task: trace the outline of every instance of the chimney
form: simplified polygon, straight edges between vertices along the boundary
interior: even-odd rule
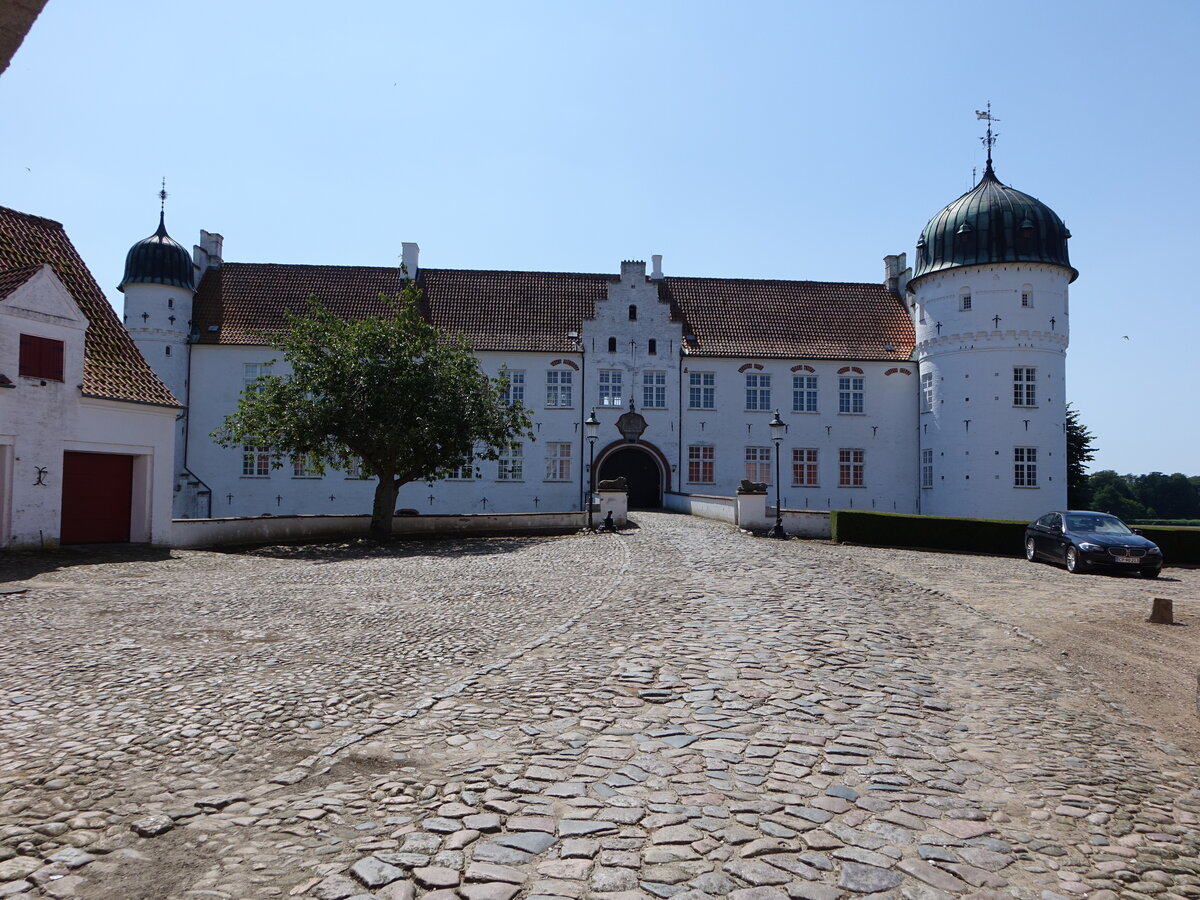
[[[906,267],[906,253],[895,255],[884,256],[885,268],[885,288],[891,292],[903,293],[911,276],[911,270]]]
[[[662,264],[662,254],[655,254],[651,256],[652,264],[652,271],[650,277],[651,281],[659,281],[663,279]]]
[[[222,263],[223,235],[208,232],[202,229],[200,233],[200,243],[194,246],[193,255],[194,264],[202,273],[209,268],[219,267]]]
[[[419,272],[419,257],[420,249],[418,244],[414,242],[403,242],[401,262],[406,271],[407,277],[411,279],[416,279]]]

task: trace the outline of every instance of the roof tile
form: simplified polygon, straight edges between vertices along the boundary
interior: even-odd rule
[[[104,398],[176,406],[177,401],[148,365],[59,223],[0,206],[0,279],[29,278],[21,273],[48,263],[70,293],[89,323],[85,339],[83,394]]]
[[[684,350],[690,355],[908,360],[914,345],[914,331],[900,296],[877,284],[706,278],[665,278],[658,291],[685,333],[697,336]],[[571,352],[574,343],[567,334],[580,331],[619,276],[602,274],[442,269],[420,270],[426,315],[440,328],[464,334],[476,350]],[[282,328],[285,310],[303,311],[307,297],[314,295],[340,316],[361,317],[384,311],[379,294],[396,294],[402,285],[399,268],[226,263],[206,273],[198,290],[194,314],[202,343],[263,343],[263,335]]]

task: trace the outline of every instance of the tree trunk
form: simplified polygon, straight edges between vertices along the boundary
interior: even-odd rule
[[[378,476],[378,480],[375,491],[369,534],[374,539],[385,540],[391,537],[393,529],[393,521],[399,486],[392,473],[383,473]]]

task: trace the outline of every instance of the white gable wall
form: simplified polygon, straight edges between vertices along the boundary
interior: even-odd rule
[[[61,526],[63,455],[66,450],[134,455],[134,492],[130,540],[165,543],[169,537],[173,435],[176,410],[172,408],[83,397],[84,337],[89,324],[49,265],[45,268],[0,303],[0,368],[17,386],[0,390],[0,538],[5,546],[56,546]],[[64,342],[63,381],[19,376],[19,340],[22,333]]]

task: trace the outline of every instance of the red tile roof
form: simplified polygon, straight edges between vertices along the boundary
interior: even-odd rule
[[[681,310],[697,339],[684,345],[687,355],[789,358],[818,358],[883,360],[907,360],[915,346],[915,331],[899,294],[886,290],[882,284],[798,281],[674,277],[665,279],[660,293]]]
[[[660,299],[670,303],[672,316],[685,334],[695,334],[698,339],[684,350],[691,355],[906,360],[913,350],[914,332],[900,296],[874,284],[699,278],[666,278],[659,286]],[[602,274],[434,269],[420,270],[427,317],[442,329],[463,333],[477,350],[571,352],[574,346],[567,333],[580,331],[619,276]],[[262,334],[282,327],[284,309],[302,311],[308,295],[315,295],[340,316],[366,316],[382,311],[378,293],[394,294],[400,287],[399,269],[389,268],[227,263],[205,274],[197,294],[194,315],[202,343],[263,343]]]
[[[19,272],[49,263],[90,324],[85,339],[83,394],[110,399],[176,406],[178,402],[147,364],[59,223],[51,220],[0,207],[0,272],[11,278],[21,278]]]
[[[41,265],[30,265],[12,269],[0,271],[0,300],[4,300],[18,288],[24,284],[41,269]]]

